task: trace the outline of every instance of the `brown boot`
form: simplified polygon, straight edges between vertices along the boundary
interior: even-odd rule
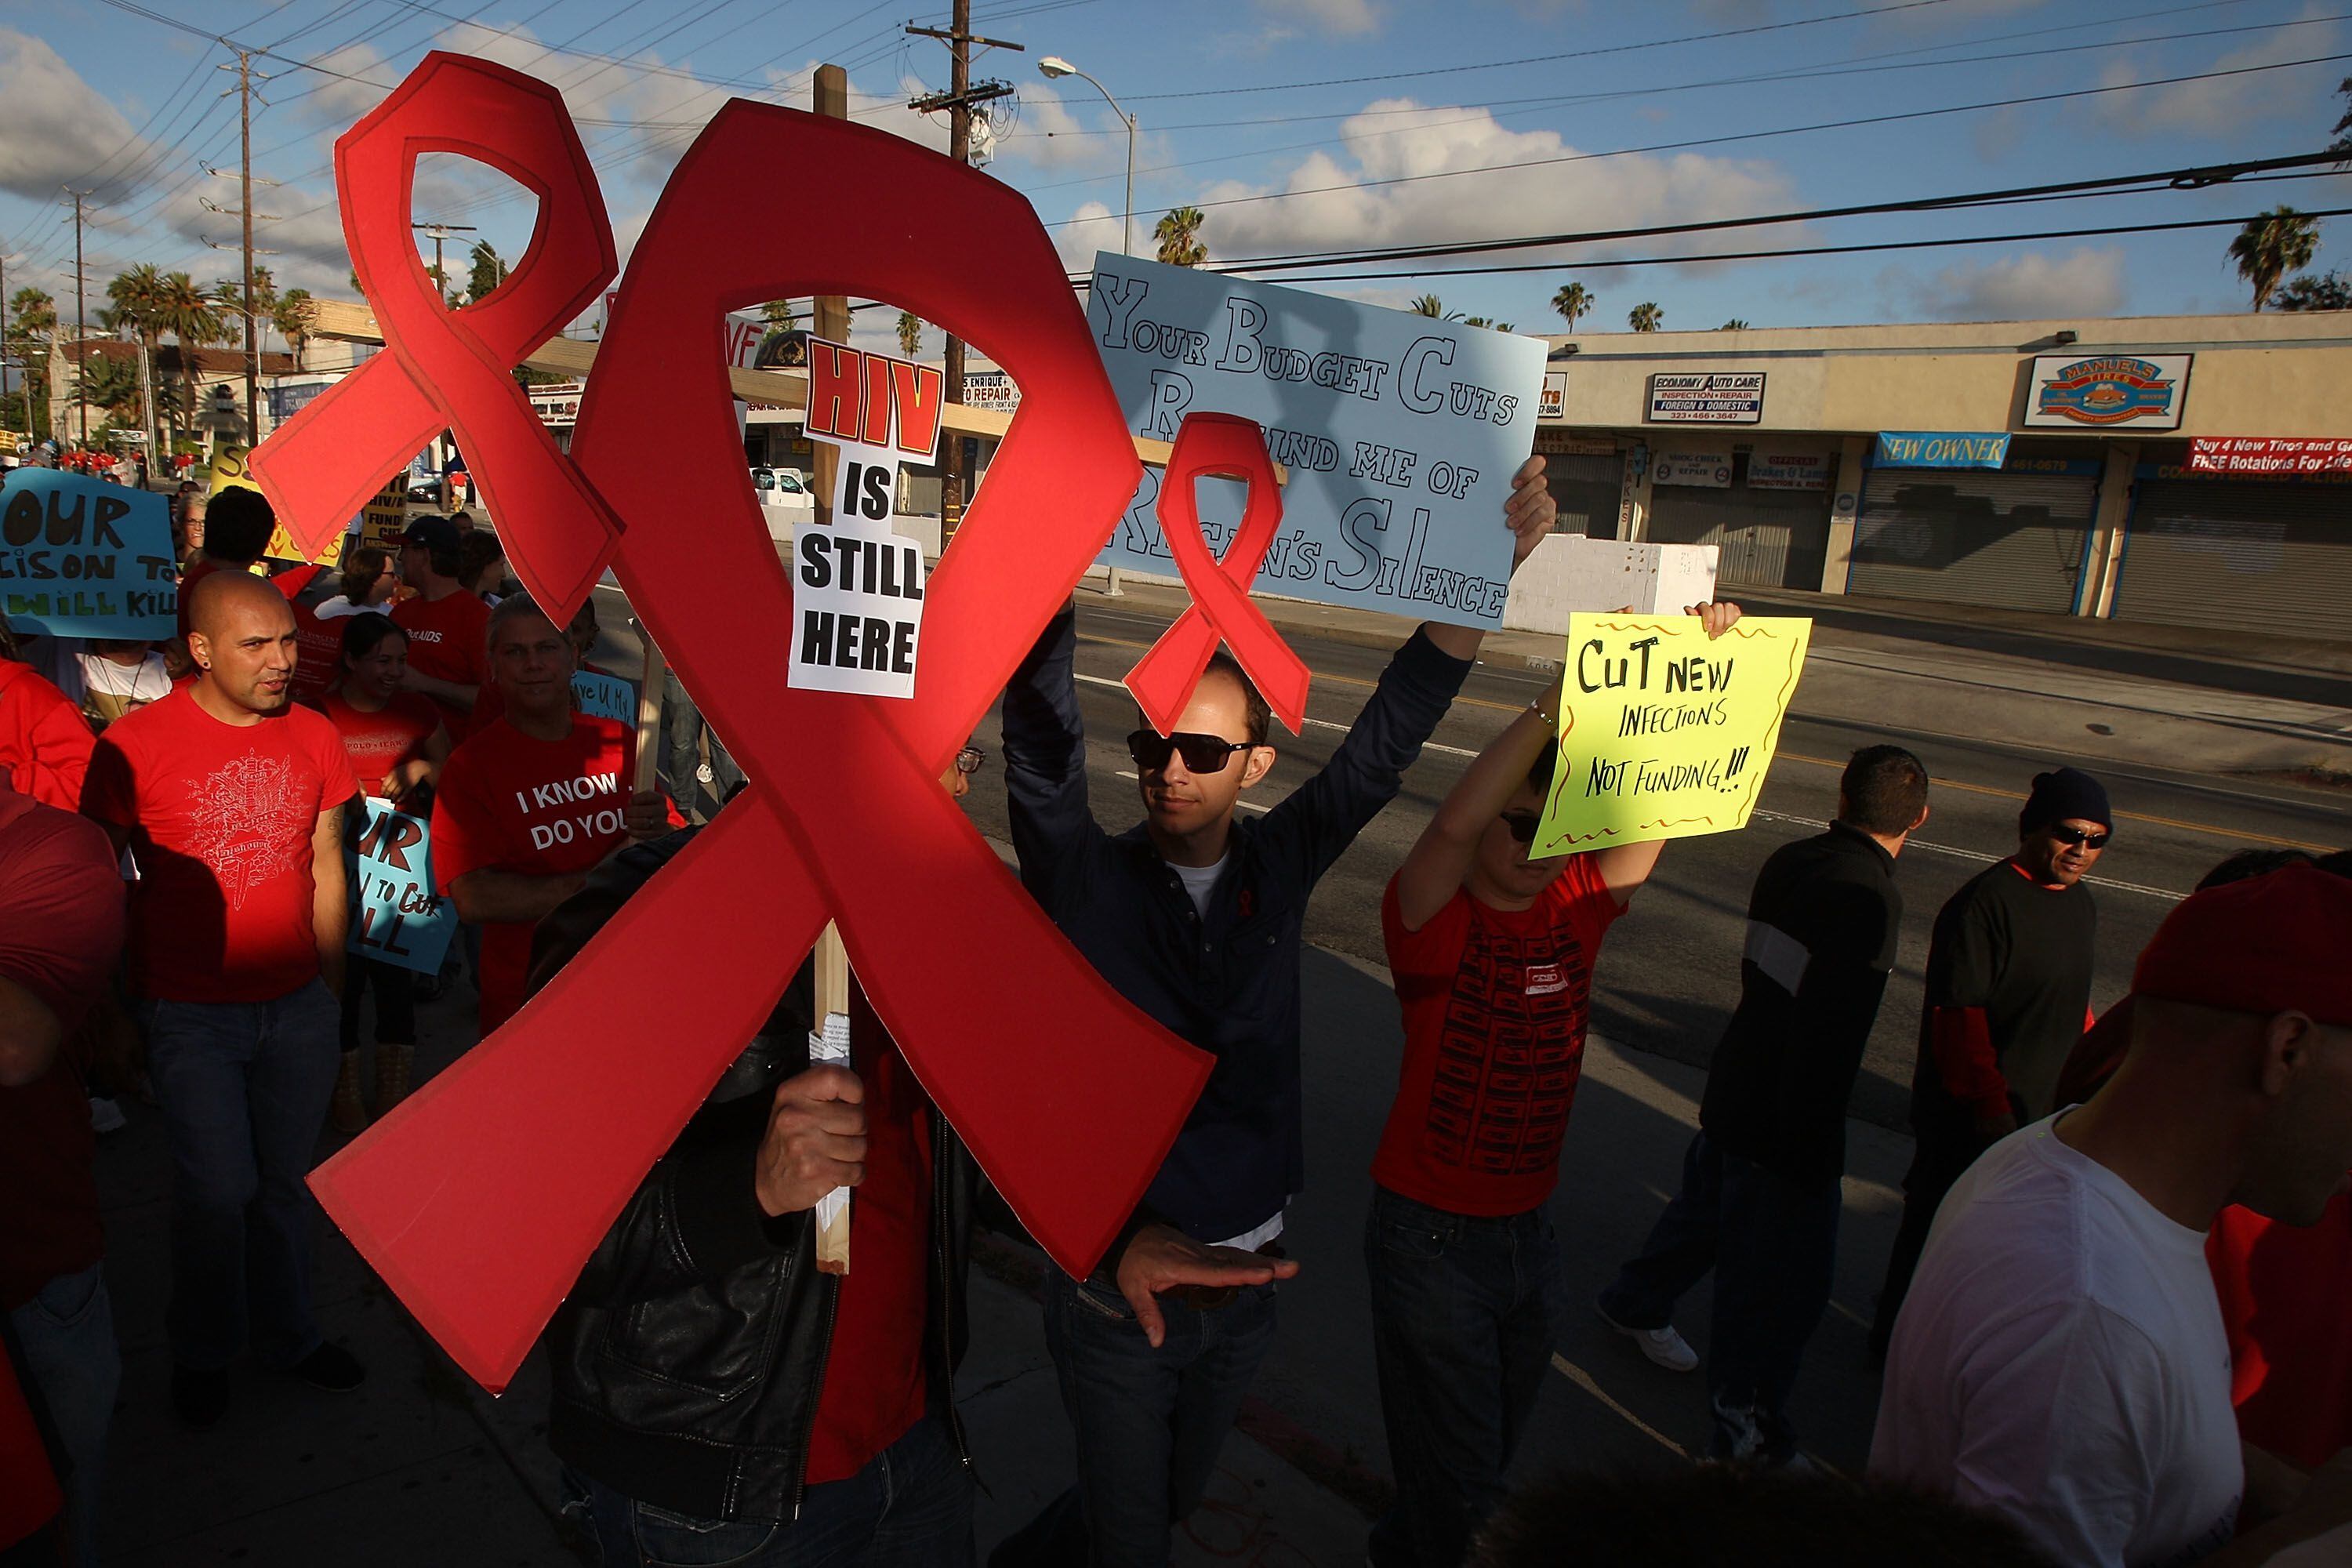
[[[370,1116],[362,1098],[358,1050],[341,1052],[339,1070],[331,1103],[331,1121],[337,1131],[350,1135],[364,1131],[370,1123]]]
[[[390,1112],[407,1095],[414,1054],[413,1045],[380,1044],[376,1047],[376,1115],[380,1117]]]

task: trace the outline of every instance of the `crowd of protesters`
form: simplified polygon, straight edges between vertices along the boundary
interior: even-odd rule
[[[1843,770],[1828,829],[1769,855],[1748,897],[1738,1002],[1717,1043],[1680,1186],[1592,1310],[1661,1370],[1706,1373],[1708,1465],[1675,1478],[1568,1477],[1512,1495],[1511,1472],[1569,1310],[1549,1205],[1570,1127],[1601,948],[1668,850],[1659,843],[1531,854],[1559,752],[1557,689],[1517,714],[1466,768],[1387,883],[1380,912],[1405,1048],[1370,1171],[1363,1249],[1394,1494],[1365,1545],[1373,1568],[1564,1563],[2288,1563],[2352,1561],[2352,860],[2285,853],[2229,861],[2166,919],[2116,1006],[2093,1016],[2094,868],[2117,816],[2098,780],[2062,765],[2032,779],[2013,853],[1962,886],[1934,919],[1911,1106],[1916,1151],[1872,1342],[1886,1369],[1867,1478],[1825,1476],[1806,1459],[1789,1411],[1807,1346],[1828,1304],[1841,1225],[1847,1106],[1895,963],[1904,847],[1930,815],[1928,772],[1900,746],[1864,746]],[[171,1148],[171,1400],[188,1428],[215,1425],[236,1396],[237,1358],[331,1393],[368,1375],[311,1310],[312,1166],[323,1128],[356,1134],[411,1090],[419,1005],[444,979],[348,950],[347,850],[370,801],[430,820],[436,884],[456,910],[483,1037],[512,1016],[742,785],[681,687],[662,693],[669,791],[640,787],[634,726],[580,711],[572,681],[598,637],[593,608],[560,626],[514,581],[495,538],[466,514],[415,518],[392,550],[353,547],[332,580],[263,562],[274,519],[257,490],[183,489],[180,628],[162,644],[38,638],[0,658],[0,1295],[8,1315],[0,1456],[21,1414],[56,1498],[27,1561],[97,1561],[106,1432],[120,1377],[92,1169],[110,1091],[152,1096]],[[812,1061],[813,979],[805,968],[606,1234],[545,1334],[563,1510],[608,1563],[973,1563],[973,1462],[951,1398],[974,1226],[1019,1232],[854,984],[849,1063]],[[1164,1565],[1277,1332],[1282,1281],[1341,1263],[1289,1255],[1285,1218],[1305,1179],[1303,916],[1318,882],[1389,803],[1470,672],[1481,635],[1431,622],[1401,646],[1328,763],[1268,810],[1240,810],[1276,763],[1267,704],[1221,653],[1169,733],[1129,732],[1141,819],[1120,834],[1097,825],[1066,607],[1016,668],[1003,700],[1003,763],[1021,881],[1072,943],[1131,1005],[1214,1058],[1206,1087],[1135,1212],[1088,1279],[1045,1270],[1042,1324],[1076,1443],[1069,1488],[991,1552],[991,1564]],[[606,805],[561,844],[531,833],[524,805],[550,781],[589,782]],[[858,1189],[856,1270],[815,1268],[814,1206],[840,1186]],[[1504,520],[1522,561],[1555,521],[1538,458],[1518,474]],[[1713,1273],[1705,1357],[1674,1326],[1676,1303]],[[970,745],[940,781],[961,799],[985,762]],[[1718,637],[1741,612],[1712,603],[1689,608]]]

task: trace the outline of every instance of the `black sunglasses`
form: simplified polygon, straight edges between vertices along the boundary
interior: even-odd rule
[[[2096,850],[2104,847],[2111,837],[2111,831],[2095,832],[2060,823],[2053,823],[2045,830],[2062,843]]]
[[[1139,771],[1149,772],[1165,769],[1171,755],[1181,753],[1186,769],[1192,773],[1213,773],[1223,770],[1234,753],[1252,749],[1249,742],[1229,742],[1217,735],[1181,731],[1164,737],[1148,727],[1132,731],[1127,738],[1129,752]]]
[[[980,747],[968,746],[959,751],[954,760],[955,771],[962,774],[969,775],[976,773],[984,764],[986,753]]]
[[[1502,814],[1500,819],[1509,831],[1514,840],[1520,845],[1530,845],[1535,838],[1540,820],[1537,814],[1526,812],[1507,812]]]

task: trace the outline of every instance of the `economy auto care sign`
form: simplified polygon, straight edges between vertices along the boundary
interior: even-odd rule
[[[1733,372],[1726,373],[1655,373],[1650,376],[1646,417],[1649,422],[1734,425],[1754,425],[1761,422],[1766,380],[1764,372]]]

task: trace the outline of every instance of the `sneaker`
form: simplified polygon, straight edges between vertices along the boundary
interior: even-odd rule
[[[339,1345],[322,1342],[316,1349],[289,1370],[293,1376],[315,1388],[332,1393],[346,1393],[356,1389],[364,1379],[364,1367],[352,1353]]]
[[[1615,1331],[1634,1341],[1650,1362],[1670,1371],[1688,1372],[1697,1368],[1699,1359],[1695,1351],[1671,1324],[1646,1330],[1631,1327],[1617,1321],[1597,1300],[1594,1310],[1604,1322]]]
[[[126,1125],[126,1118],[114,1099],[92,1096],[89,1099],[93,1131],[101,1135],[120,1131]]]
[[[210,1428],[224,1416],[229,1399],[229,1380],[226,1370],[202,1371],[177,1364],[173,1365],[171,1393],[175,1412],[186,1426],[200,1430]]]

